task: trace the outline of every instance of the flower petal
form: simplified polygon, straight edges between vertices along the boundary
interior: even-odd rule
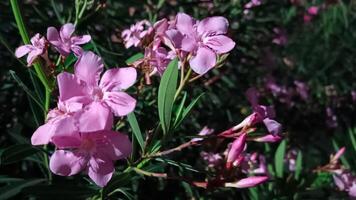
[[[279,135],[280,133],[281,135],[282,129],[282,125],[276,121],[268,118],[267,118],[263,120],[263,122],[265,125],[269,133],[275,136]]]
[[[15,52],[15,56],[18,58],[22,57],[30,52],[32,48],[31,47],[33,46],[29,45],[24,45],[19,47],[18,47]]]
[[[34,51],[30,51],[28,55],[27,60],[28,66],[31,66],[32,64],[38,56],[42,54],[42,51],[38,50],[32,50]]]
[[[97,151],[98,153],[107,155],[111,160],[117,160],[122,159],[127,157],[131,154],[132,150],[132,145],[130,140],[128,136],[119,132],[109,130],[107,131],[101,131],[95,134],[99,134],[102,136],[106,136],[104,137],[108,140],[102,145],[97,145]]]
[[[52,123],[47,123],[37,128],[37,129],[34,133],[31,138],[31,144],[34,145],[44,145],[49,143],[53,134],[52,129]]]
[[[71,38],[71,36],[75,30],[75,26],[73,24],[69,23],[68,23],[66,24],[65,24],[61,27],[60,32],[60,37],[63,39],[67,40]]]
[[[78,45],[87,43],[91,40],[91,36],[89,35],[83,35],[81,36],[73,36],[71,39],[72,44]]]
[[[190,52],[194,51],[198,46],[197,46],[198,44],[196,40],[194,39],[196,38],[185,36],[182,40],[181,44],[181,48],[183,51]]]
[[[128,67],[124,68],[119,68],[107,70],[103,75],[100,82],[100,89],[101,87],[103,91],[111,91],[127,89],[135,83],[137,77],[137,73],[135,68],[131,67]]]
[[[103,159],[101,158],[92,157],[89,162],[90,162],[90,166],[88,172],[89,177],[95,182],[98,186],[103,187],[108,183],[112,176],[115,170],[114,166],[112,161]]]
[[[105,102],[111,109],[115,116],[124,116],[128,114],[133,111],[136,105],[136,100],[126,93],[124,92],[105,92],[103,98]]]
[[[178,13],[176,17],[176,26],[177,30],[181,32],[182,34],[187,35],[194,35],[194,29],[193,27],[196,22],[197,21],[190,16],[184,13]]]
[[[49,27],[47,30],[47,40],[53,45],[57,47],[61,45],[61,42],[59,34],[56,28],[54,27]]]
[[[78,96],[83,96],[87,95],[85,86],[80,81],[76,76],[67,72],[61,72],[57,77],[58,86],[59,92],[59,98],[61,101],[65,101],[73,97]]]
[[[214,17],[210,17],[206,18],[199,22],[197,29],[198,34],[200,35],[204,35],[204,33],[224,34],[226,33],[229,25],[228,20],[225,18],[220,16],[216,16]]]
[[[70,151],[60,150],[56,150],[50,159],[50,163],[49,163],[51,171],[55,174],[62,176],[70,176],[78,173],[85,168],[88,162],[85,158],[77,154]]]
[[[96,55],[93,52],[89,51],[83,53],[75,64],[75,75],[80,79],[84,81],[90,86],[97,86],[100,77],[100,73],[103,71],[103,63],[100,57]]]
[[[219,35],[215,36],[203,37],[203,43],[209,47],[214,50],[219,54],[226,53],[230,51],[235,47],[235,43],[233,40],[226,36],[222,35]]]
[[[79,128],[80,132],[93,132],[101,130],[111,129],[113,124],[113,117],[111,112],[109,108],[105,105],[100,102],[94,102],[86,106],[86,107],[83,112],[76,114],[76,117],[78,117],[79,123]]]
[[[196,55],[189,61],[190,65],[194,72],[195,72],[201,75],[206,73],[208,71],[215,66],[216,62],[216,54],[212,51],[209,49],[204,47],[200,47],[197,51]]]

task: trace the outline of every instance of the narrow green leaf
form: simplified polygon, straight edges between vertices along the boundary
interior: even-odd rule
[[[141,148],[142,151],[144,151],[144,141],[141,130],[140,129],[140,128],[135,115],[133,111],[132,113],[129,114],[127,118],[128,118],[129,123],[132,129],[134,135]]]
[[[356,152],[356,140],[353,132],[351,128],[349,128],[348,131],[349,136],[351,141],[351,143],[355,152]]]
[[[275,156],[275,166],[276,176],[280,178],[284,177],[283,176],[284,166],[284,160],[286,148],[286,142],[284,139],[279,145],[276,151]]]
[[[52,199],[50,200],[58,199],[62,200],[63,199],[71,199],[69,200],[78,199],[86,199],[91,196],[95,195],[98,192],[94,188],[86,186],[73,185],[69,184],[61,184],[47,185],[41,184],[39,185],[31,186],[24,189],[23,188],[23,193],[32,196],[30,197],[34,197],[37,199]]]
[[[13,78],[18,84],[27,94],[32,99],[33,99],[35,103],[36,101],[36,103],[44,112],[44,108],[43,105],[33,92],[26,86],[16,74],[14,71],[10,70],[9,71],[10,74]]]
[[[159,114],[160,122],[162,126],[163,132],[165,134],[169,131],[170,127],[171,120],[172,114],[172,110],[174,102],[174,96],[177,89],[178,71],[178,59],[176,58],[170,62],[161,79],[158,92],[158,110]]]
[[[46,180],[44,179],[36,179],[32,180],[26,180],[17,182],[13,184],[8,185],[0,188],[0,199],[7,199],[16,195],[21,192],[22,189],[30,186],[35,185],[44,181]]]
[[[186,100],[187,94],[188,93],[184,92],[183,97],[179,106],[176,112],[175,117],[174,123],[174,127],[176,127],[176,123],[180,120],[183,112],[184,105]]]
[[[9,147],[3,150],[0,156],[0,164],[3,165],[9,164],[22,160],[27,157],[39,152],[40,150],[35,148],[28,144],[18,144]]]
[[[299,180],[300,175],[302,170],[302,152],[300,151],[298,151],[298,153],[296,161],[295,175],[295,179],[298,180]]]
[[[192,109],[199,100],[205,93],[203,93],[201,94],[190,103],[187,107],[188,108],[185,108],[179,121],[176,122],[178,123],[175,123],[174,127],[177,128],[183,121],[188,115]]]
[[[136,61],[144,57],[144,54],[140,53],[138,53],[132,56],[126,60],[126,64],[128,65],[132,64]]]

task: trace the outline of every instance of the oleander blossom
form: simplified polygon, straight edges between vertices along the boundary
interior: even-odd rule
[[[145,37],[151,33],[152,33],[153,29],[151,24],[150,22],[146,20],[141,20],[143,21],[140,21],[135,24],[131,25],[132,26],[128,29],[126,29],[122,32],[121,37],[123,38],[125,46],[127,49],[133,46],[136,47],[138,47],[142,41],[144,37]]]
[[[67,23],[61,27],[59,33],[58,30],[54,27],[49,27],[47,30],[47,38],[48,40],[62,56],[66,57],[67,56],[72,52],[78,57],[83,53],[83,49],[78,45],[80,45],[88,43],[91,39],[91,35],[74,36],[73,34],[75,30],[75,26],[71,23]]]
[[[104,131],[85,133],[81,133],[77,132],[73,134],[66,134],[56,135],[53,141],[57,148],[57,149],[50,158],[50,168],[53,173],[63,176],[71,176],[77,174],[81,171],[85,171],[89,176],[98,186],[103,187],[106,185],[111,178],[115,170],[114,165],[114,161],[125,158],[130,155],[132,149],[130,140],[129,140],[128,136],[118,132],[106,130]]]
[[[46,45],[47,42],[45,38],[38,33],[30,39],[31,44],[29,44],[23,45],[17,48],[15,52],[15,56],[18,58],[20,58],[28,54],[27,59],[27,66],[31,66],[36,59],[41,56],[45,56],[46,57],[47,46]]]
[[[194,19],[190,16],[184,13],[179,13],[176,17],[176,21],[175,28],[179,33],[173,31],[172,29],[168,35],[175,45],[175,47],[191,54],[191,59],[189,59],[189,63],[192,70],[198,74],[204,74],[215,66],[217,62],[218,55],[227,53],[232,50],[235,46],[235,42],[225,35],[227,31],[229,24],[226,18],[219,16],[212,17],[206,18],[200,21]]]
[[[110,69],[104,72],[100,80],[100,75],[103,71],[103,64],[101,58],[92,52],[84,52],[75,65],[74,75],[64,72],[60,76],[61,78],[58,83],[61,95],[60,97],[62,101],[72,100],[72,98],[80,100],[80,102],[85,102],[86,106],[81,114],[79,118],[80,132],[90,132],[98,130],[98,126],[101,127],[106,126],[107,122],[112,120],[113,114],[116,116],[125,116],[134,110],[136,104],[136,100],[123,91],[131,86],[135,83],[137,75],[136,70],[131,67]]]

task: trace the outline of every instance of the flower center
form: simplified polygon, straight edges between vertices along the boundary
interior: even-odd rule
[[[96,145],[95,141],[94,141],[91,139],[84,139],[81,144],[80,146],[80,150],[81,149],[87,152],[93,152],[95,149]]]
[[[102,99],[103,97],[103,93],[101,89],[102,88],[96,87],[94,88],[93,88],[92,92],[92,96],[94,101],[98,101]]]

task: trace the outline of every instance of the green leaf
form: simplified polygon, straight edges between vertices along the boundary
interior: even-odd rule
[[[141,131],[135,115],[134,112],[131,112],[128,116],[128,118],[127,116],[130,125],[132,129],[134,135],[141,148],[142,151],[144,151],[144,140],[142,136],[142,132]]]
[[[0,199],[7,199],[16,195],[21,192],[23,188],[28,187],[34,185],[35,185],[44,181],[46,180],[44,179],[35,179],[33,180],[29,180],[19,181],[13,184],[8,185],[0,188]]]
[[[299,179],[302,169],[302,152],[300,151],[298,151],[298,153],[296,161],[295,177],[296,180],[300,180]]]
[[[163,130],[164,135],[165,134],[169,131],[172,114],[172,110],[174,102],[174,96],[177,89],[178,71],[178,59],[176,58],[170,62],[161,79],[158,92],[158,109],[160,122]]]
[[[9,71],[10,74],[13,78],[18,84],[27,94],[32,99],[33,99],[40,108],[44,111],[44,109],[43,104],[42,104],[40,99],[38,99],[34,93],[26,86],[16,74],[14,71],[10,70]]]
[[[351,143],[355,152],[356,152],[356,140],[354,134],[351,127],[350,129],[349,127],[348,131]]]
[[[284,164],[284,160],[286,148],[286,142],[284,139],[279,145],[276,151],[275,156],[275,166],[276,176],[280,178],[284,177],[283,176]]]
[[[178,107],[175,115],[174,126],[176,126],[175,124],[180,120],[183,112],[184,106],[186,100],[187,94],[188,93],[184,92],[183,97],[179,105],[179,107]]]
[[[39,152],[40,152],[40,150],[31,146],[32,145],[26,144],[18,144],[9,147],[3,150],[0,154],[0,164],[3,165],[9,164],[22,160],[27,157]]]
[[[144,54],[140,53],[138,53],[132,56],[126,60],[126,64],[128,65],[132,64],[136,61],[144,57]]]
[[[174,128],[177,128],[183,121],[188,115],[192,109],[198,101],[205,93],[203,93],[201,94],[190,103],[187,108],[185,108],[182,114],[180,119],[175,121],[178,121],[174,123]]]

